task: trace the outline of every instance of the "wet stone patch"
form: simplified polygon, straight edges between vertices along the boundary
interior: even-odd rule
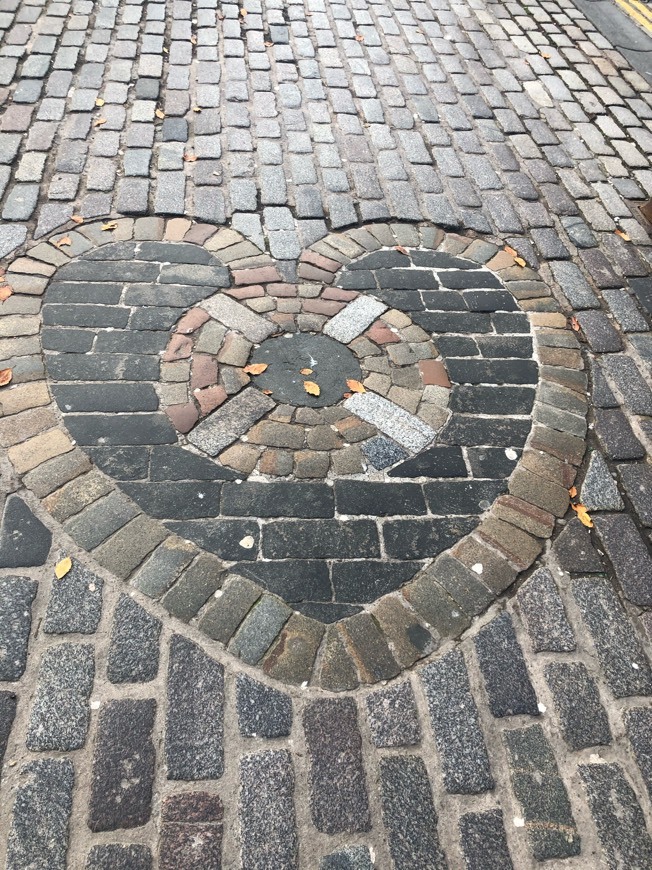
[[[66,530],[93,557],[185,621],[196,620],[201,630],[271,675],[298,683],[312,677],[328,688],[346,688],[351,682],[349,656],[366,681],[388,678],[432,650],[442,636],[456,636],[537,556],[567,493],[551,485],[531,497],[532,462],[508,483],[528,446],[534,415],[538,443],[558,457],[560,437],[576,462],[582,454],[574,441],[584,418],[573,417],[573,436],[547,427],[557,390],[574,388],[581,380],[555,357],[558,340],[575,342],[541,280],[495,246],[422,227],[394,235],[390,225],[329,237],[303,252],[296,263],[276,262],[233,231],[191,227],[172,219],[152,238],[111,241],[90,226],[69,233],[75,253],[54,270],[44,294],[42,341],[48,382],[72,442],[44,457],[61,483],[51,483],[21,444],[9,455]],[[535,294],[543,314],[527,315],[515,299]],[[539,383],[541,362],[547,371],[545,396]],[[311,673],[321,647],[319,673]]]

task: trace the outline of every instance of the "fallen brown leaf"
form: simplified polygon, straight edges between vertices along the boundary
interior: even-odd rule
[[[540,54],[544,59],[548,59],[552,56],[548,53],[544,52],[540,52]]]
[[[268,395],[272,395],[273,390],[266,389],[268,390],[262,390],[263,394]]]
[[[347,379],[346,383],[349,388],[352,392],[361,393],[365,393],[366,390],[362,383],[354,379]]]
[[[311,381],[304,381],[304,389],[308,394],[316,396],[320,396],[320,387],[315,383]]]
[[[569,323],[573,331],[579,332],[581,328],[579,323],[576,317],[574,315],[569,318]]]
[[[628,242],[631,241],[629,234],[625,231],[619,228],[615,229],[615,234],[622,238],[623,240]]]
[[[260,363],[256,364],[250,364],[243,368],[243,371],[248,374],[254,375],[258,375],[264,372],[268,367],[268,363]]]
[[[359,42],[364,42],[365,37],[361,34],[356,34],[355,39]]]
[[[93,126],[95,127],[99,127],[107,123],[107,119],[105,118],[97,118],[94,122]]]
[[[72,242],[69,236],[66,236],[59,239],[58,241],[54,241],[53,244],[58,248],[72,245]]]
[[[74,215],[70,218],[75,224],[79,225],[84,223],[84,219],[82,216],[78,215]]]
[[[517,257],[518,256],[517,251],[513,248],[509,246],[506,245],[504,248],[505,251],[513,257]]]
[[[313,369],[309,368],[305,368],[300,370],[300,374],[304,375],[308,375],[313,373]]]
[[[198,159],[197,155],[189,153],[185,153],[182,159],[186,162],[196,162]]]
[[[352,395],[352,393],[351,392],[347,392],[343,394],[343,398],[349,399]]]
[[[397,251],[402,254],[407,255],[408,253],[407,249],[403,246],[401,245],[397,245],[393,248]]]
[[[581,504],[571,504],[572,509],[577,513],[578,518],[582,524],[588,528],[592,528],[594,524],[585,506]]]
[[[11,286],[7,284],[0,286],[0,302],[4,302],[13,294],[13,290]]]
[[[577,494],[577,488],[573,485],[568,491],[571,498],[574,498]]]
[[[71,570],[72,566],[72,560],[70,557],[66,557],[58,562],[55,568],[55,575],[57,579],[62,579]]]
[[[13,376],[12,369],[8,368],[6,369],[0,370],[0,387],[8,385],[12,380]]]

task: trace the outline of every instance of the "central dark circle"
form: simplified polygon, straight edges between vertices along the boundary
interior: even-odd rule
[[[261,391],[270,390],[273,398],[280,402],[296,406],[323,407],[337,404],[349,390],[346,379],[361,380],[361,369],[354,354],[343,344],[326,336],[298,333],[293,335],[267,339],[252,353],[251,364],[267,363],[268,367],[263,373],[254,377],[253,382]],[[310,395],[304,387],[305,382],[315,382],[320,388],[319,396]],[[305,369],[312,369],[312,373],[300,374]]]

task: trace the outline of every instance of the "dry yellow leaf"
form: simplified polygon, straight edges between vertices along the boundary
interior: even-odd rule
[[[309,368],[305,368],[300,370],[300,374],[305,375],[309,375],[313,373],[313,369]]]
[[[0,387],[8,385],[12,380],[13,374],[12,369],[8,368],[6,369],[0,370]]]
[[[320,387],[315,383],[311,381],[304,381],[304,389],[308,394],[316,396],[320,396]]]
[[[251,364],[243,368],[243,371],[248,374],[254,375],[258,375],[264,372],[268,368],[268,364],[264,363],[260,363],[258,364]]]
[[[110,222],[103,224],[101,228],[102,231],[111,231],[117,229],[117,223],[115,222]]]
[[[13,293],[12,287],[6,284],[0,287],[0,302],[6,301]]]
[[[526,265],[526,260],[519,256],[515,256],[514,259],[516,264],[521,267],[525,267]]]
[[[160,109],[156,109],[155,112],[155,116],[160,119],[164,119],[165,117],[165,113]]]
[[[631,241],[631,239],[628,233],[623,230],[619,228],[615,229],[615,233],[625,241]]]
[[[100,107],[104,106],[105,102],[105,100],[101,98],[97,98],[95,101],[95,105],[98,107]]]
[[[240,11],[240,13],[241,17],[245,18],[247,16],[248,12],[246,9],[242,8]]]
[[[55,568],[55,575],[57,579],[62,579],[71,570],[72,566],[72,560],[70,557],[66,557],[58,562]]]
[[[93,126],[95,127],[99,127],[107,123],[107,119],[105,118],[100,117],[95,120]]]
[[[193,34],[190,38],[191,44],[196,45],[197,43],[197,37],[194,35]]]
[[[594,524],[585,506],[581,504],[571,504],[572,509],[577,513],[577,517],[583,525],[589,528],[592,528]]]
[[[352,392],[361,393],[365,393],[366,391],[365,387],[358,381],[354,379],[348,379],[346,382],[348,387]]]
[[[568,491],[571,498],[574,498],[577,494],[577,488],[573,485]]]
[[[56,247],[59,248],[72,245],[72,242],[69,236],[65,236],[53,242]]]
[[[197,106],[193,106],[191,110],[195,113],[201,113],[201,108]]]
[[[82,216],[78,215],[74,215],[70,218],[74,223],[79,225],[84,223],[84,219]]]

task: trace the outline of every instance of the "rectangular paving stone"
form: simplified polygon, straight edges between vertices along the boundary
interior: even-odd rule
[[[388,309],[387,305],[372,297],[363,295],[358,297],[351,302],[328,322],[323,330],[325,334],[344,344],[348,344],[367,329],[376,319]]]
[[[637,463],[633,464],[623,464],[616,467],[623,485],[638,517],[642,524],[648,527],[652,526],[652,467],[646,463]]]
[[[259,737],[272,738],[290,735],[293,717],[291,697],[286,694],[252,679],[241,672],[236,679],[236,704],[240,734],[245,737]]]
[[[595,682],[590,676],[584,664],[569,662],[551,662],[546,665],[544,672],[559,717],[564,738],[571,749],[576,750],[590,746],[610,744],[611,734],[607,715],[601,703],[598,689]]]
[[[82,547],[87,550],[93,549],[137,515],[138,510],[122,493],[115,491],[94,503],[72,518],[64,524],[65,531]]]
[[[628,781],[621,766],[615,763],[580,764],[579,772],[587,794],[589,806],[601,843],[606,864],[611,867],[646,867],[652,865],[652,839],[646,827],[646,820],[633,788]]]
[[[262,870],[267,867],[288,870],[298,870],[298,841],[294,803],[295,781],[291,755],[287,750],[270,750],[242,756],[240,763],[240,774],[239,815],[241,835],[241,865],[244,870]]]
[[[179,635],[175,635],[170,642],[170,657],[167,689],[168,705],[166,719],[165,751],[167,766],[167,778],[173,780],[219,779],[224,769],[223,745],[224,671],[222,665],[208,657],[199,647]]]
[[[276,559],[295,558],[299,554],[306,559],[318,559],[377,558],[381,555],[376,524],[370,520],[339,521],[335,520],[289,520],[267,522],[263,528],[262,552],[265,559]]]
[[[223,806],[219,796],[203,792],[188,792],[168,796],[163,800],[161,812],[161,824],[158,847],[160,870],[177,870],[182,867],[191,870],[205,870],[222,867]]]
[[[628,737],[631,744],[642,776],[647,788],[648,793],[652,795],[652,709],[639,707],[627,710],[623,717]]]
[[[195,616],[212,595],[221,587],[225,574],[222,564],[218,558],[206,553],[201,553],[193,563],[183,571],[177,580],[161,599],[161,603],[165,609],[179,619],[188,622]]]
[[[602,515],[595,518],[595,524],[602,544],[612,564],[618,580],[627,598],[635,604],[642,606],[652,606],[652,560],[632,518],[625,513]]]
[[[222,489],[221,514],[231,516],[325,518],[334,517],[334,505],[333,488],[324,484],[295,482],[291,483],[278,482],[258,483],[244,482],[240,484],[225,484]]]
[[[530,680],[522,650],[518,642],[511,617],[505,612],[496,617],[473,638],[489,701],[489,707],[492,713],[496,717],[524,714],[539,715],[536,695]]]
[[[201,305],[213,318],[224,325],[241,333],[252,342],[260,343],[270,336],[277,328],[274,323],[262,317],[228,296],[224,294],[220,294],[203,301]]]
[[[0,680],[10,682],[20,679],[26,668],[29,637],[31,628],[31,606],[37,592],[38,583],[30,578],[10,576],[0,578]]]
[[[380,759],[380,784],[382,812],[388,839],[389,849],[395,866],[409,870],[445,870],[448,864],[437,835],[437,816],[433,802],[432,791],[424,762],[420,757],[414,755],[385,757]]]
[[[59,634],[69,632],[77,632],[90,635],[96,631],[101,616],[102,602],[103,579],[75,560],[71,570],[60,580],[54,579],[43,626],[44,633]]]
[[[72,808],[72,795],[74,780],[74,768],[70,759],[48,759],[32,761],[21,769],[7,844],[6,870],[23,870],[28,867],[56,870],[66,870],[67,862],[69,822]]]
[[[338,513],[349,515],[367,515],[376,516],[425,514],[426,507],[422,489],[418,484],[404,483],[393,483],[340,480],[335,483],[335,495]]]
[[[146,846],[132,844],[128,845],[116,844],[94,845],[89,852],[84,870],[152,870],[152,857],[150,849]]]
[[[17,702],[17,696],[12,692],[3,690],[0,694],[0,765],[2,765],[4,758],[16,712]]]
[[[350,617],[341,627],[341,631],[346,640],[350,655],[355,663],[362,682],[371,683],[381,680],[386,680],[398,675],[401,671],[390,650],[386,639],[371,615],[363,612]]]
[[[508,848],[503,819],[503,813],[498,808],[481,812],[474,812],[466,813],[460,817],[459,825],[461,846],[466,864],[466,870],[486,870],[490,867],[502,870],[512,870],[513,865]]]
[[[421,420],[394,403],[374,393],[366,392],[364,393],[355,393],[343,403],[343,407],[356,415],[366,422],[370,423],[411,452],[415,453],[420,451],[424,448],[435,438],[436,434],[434,430]]]
[[[580,839],[572,813],[566,788],[560,776],[554,755],[540,725],[505,731],[503,735],[508,755],[513,791],[522,808],[530,847],[536,860],[541,861],[557,858],[561,859],[580,854]]]
[[[82,748],[85,742],[90,719],[89,699],[92,690],[95,670],[94,651],[92,645],[60,644],[45,651],[40,661],[35,698],[31,710],[26,740],[26,744],[31,751],[57,750],[64,751]]]
[[[414,745],[420,741],[421,735],[417,709],[413,690],[410,682],[407,680],[402,683],[383,689],[378,690],[367,696],[366,703],[367,719],[374,745],[378,747],[394,747]]]
[[[493,789],[494,782],[476,705],[472,695],[464,658],[461,652],[452,651],[436,662],[425,667],[419,672],[428,704],[432,726],[443,770],[444,787],[450,794],[477,794]]]
[[[327,834],[364,832],[371,828],[371,823],[362,751],[362,743],[358,726],[356,705],[352,698],[338,699],[323,699],[311,702],[304,711],[303,722],[310,762],[309,782],[312,819],[317,830]]]
[[[127,595],[121,595],[114,611],[112,628],[107,660],[107,677],[113,684],[147,682],[157,675],[159,663],[159,639],[161,628],[161,623]]]
[[[180,573],[194,558],[198,552],[196,547],[191,543],[176,536],[169,536],[158,546],[138,570],[129,583],[152,598],[158,598],[166,592]]]
[[[235,634],[228,647],[230,652],[249,664],[256,664],[265,654],[293,612],[281,599],[271,595],[264,594],[253,607]]]
[[[572,592],[591,635],[604,676],[613,693],[617,698],[652,694],[652,670],[633,625],[609,581],[602,578],[580,578],[572,582]]]
[[[552,575],[548,569],[542,568],[533,573],[517,592],[517,599],[520,611],[535,651],[566,652],[574,650],[576,645],[572,629],[567,617],[561,597]]]
[[[93,832],[110,831],[144,825],[150,818],[155,765],[155,749],[152,736],[157,701],[153,699],[127,700],[108,700],[100,710],[94,749],[88,826]]]
[[[254,387],[247,387],[241,392],[235,395],[192,430],[187,437],[189,442],[213,457],[248,430],[254,423],[275,406],[275,402]]]
[[[144,559],[165,537],[165,532],[160,523],[140,513],[135,519],[128,523],[93,551],[93,558],[101,565],[122,579],[126,579]]]
[[[297,686],[308,682],[312,674],[314,664],[326,628],[322,623],[294,612],[281,632],[278,639],[269,651],[262,664],[264,672],[272,677]]]

